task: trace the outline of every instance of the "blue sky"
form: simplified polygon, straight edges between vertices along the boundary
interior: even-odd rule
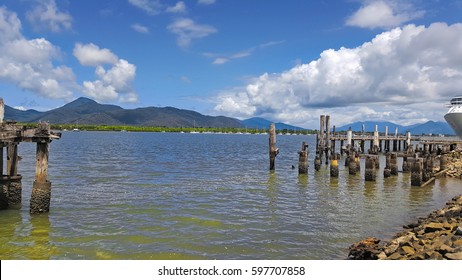
[[[272,0],[206,0],[176,1],[154,0],[3,0],[0,4],[0,91],[7,104],[16,108],[46,110],[58,107],[83,95],[102,103],[116,104],[126,108],[166,106],[195,110],[204,114],[246,118],[256,116],[306,127],[316,127],[319,114],[331,114],[332,123],[339,125],[360,120],[386,120],[405,125],[430,120],[443,120],[444,106],[452,96],[462,94],[462,1],[420,0],[333,0],[317,1],[295,0],[280,1]]]

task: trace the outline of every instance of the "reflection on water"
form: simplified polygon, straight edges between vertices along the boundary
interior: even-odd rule
[[[346,257],[349,245],[365,237],[389,238],[404,225],[444,205],[446,201],[462,192],[460,181],[442,178],[424,188],[410,187],[410,175],[401,173],[390,178],[383,178],[384,159],[382,159],[376,182],[364,182],[364,161],[361,162],[361,171],[350,177],[342,159],[339,163],[339,178],[330,178],[329,166],[323,164],[319,172],[314,172],[314,153],[310,150],[308,174],[299,176],[297,168],[299,143],[306,141],[313,147],[315,138],[311,136],[278,136],[277,143],[280,153],[276,159],[276,171],[268,171],[268,135],[219,135],[156,133],[66,132],[60,141],[54,141],[50,146],[50,178],[52,182],[51,212],[46,215],[30,216],[28,207],[35,168],[35,146],[23,142],[18,150],[23,158],[19,167],[23,180],[23,204],[21,209],[0,211],[0,259],[342,259]]]

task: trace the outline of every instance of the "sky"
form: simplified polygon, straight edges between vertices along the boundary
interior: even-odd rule
[[[339,126],[356,121],[374,120],[389,121],[404,125],[425,122],[429,120],[442,121],[451,97],[462,94],[462,0],[284,0],[191,0],[177,1],[155,0],[0,0],[0,95],[7,105],[20,109],[48,110],[59,107],[79,97],[87,97],[104,104],[114,104],[126,108],[171,106],[196,111],[206,115],[221,115],[242,119],[258,117],[308,128],[317,128],[320,114],[330,115],[332,124]]]

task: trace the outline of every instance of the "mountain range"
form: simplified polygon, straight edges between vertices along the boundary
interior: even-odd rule
[[[271,121],[261,118],[252,118],[244,120],[222,116],[207,116],[194,111],[174,108],[175,107],[148,107],[132,109],[126,109],[115,105],[101,104],[89,98],[81,97],[61,107],[44,112],[40,112],[35,110],[18,110],[5,104],[5,119],[32,123],[44,120],[48,121],[53,124],[78,124],[101,125],[121,125],[144,126],[171,127],[211,127],[234,128],[265,129],[269,128]],[[454,133],[447,123],[430,121],[423,124],[417,124],[409,126],[403,126],[388,122],[373,121],[357,122],[336,128],[337,131],[346,131],[351,127],[353,131],[361,131],[364,124],[365,132],[373,132],[376,124],[380,131],[385,132],[385,126],[388,126],[389,134],[394,134],[397,127],[400,134],[410,130],[413,135],[426,134],[439,134],[454,135]],[[294,131],[301,130],[305,128],[280,123],[275,123],[276,129],[281,130],[285,129]]]
[[[398,133],[402,134],[408,131],[410,131],[412,135],[431,134],[436,135],[440,134],[447,135],[455,135],[455,134],[451,127],[445,122],[441,122],[429,121],[425,123],[419,124],[415,124],[407,126],[404,126],[389,122],[371,121],[367,121],[363,122],[357,122],[349,124],[336,128],[336,131],[347,131],[350,127],[354,131],[362,131],[363,124],[365,128],[365,132],[373,132],[375,129],[375,125],[378,125],[378,131],[384,133],[388,125],[388,132],[390,135],[395,134],[395,130],[398,129]]]
[[[38,122],[41,120],[46,120],[53,124],[78,124],[101,125],[122,125],[145,126],[172,127],[222,127],[226,128],[237,127],[243,127],[240,121],[236,119],[222,116],[207,116],[191,110],[184,110],[171,107],[150,107],[131,109],[127,109],[114,105],[100,104],[88,98],[81,97],[61,107],[45,112],[40,112],[33,110],[21,111],[5,105],[5,119],[13,119],[20,122]]]

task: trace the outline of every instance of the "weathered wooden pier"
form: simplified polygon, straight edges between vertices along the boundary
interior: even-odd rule
[[[350,175],[356,175],[360,170],[361,158],[364,158],[365,171],[364,176],[366,181],[375,181],[380,167],[379,154],[385,154],[386,164],[383,170],[384,178],[398,175],[398,157],[402,158],[402,173],[411,173],[411,186],[422,186],[433,181],[438,174],[434,174],[435,163],[439,161],[440,170],[445,170],[447,161],[447,154],[458,147],[462,148],[462,140],[457,137],[446,137],[412,136],[410,132],[399,134],[396,128],[394,134],[390,134],[387,126],[384,133],[379,133],[377,124],[373,133],[366,133],[364,125],[361,132],[354,132],[350,129],[345,132],[336,132],[335,125],[330,129],[330,115],[320,115],[320,128],[316,135],[316,152],[314,162],[314,171],[320,171],[323,160],[327,166],[330,162],[330,177],[338,177],[338,166],[341,156],[346,155],[345,164]],[[299,174],[306,174],[308,170],[308,145],[304,141],[299,155]],[[275,147],[276,139],[276,132],[272,123],[270,130],[270,169],[274,170],[274,161],[278,151]]]
[[[446,154],[458,147],[462,147],[462,141],[458,138],[444,137],[412,136],[410,132],[407,132],[403,135],[398,134],[398,129],[396,129],[393,135],[389,134],[388,127],[385,127],[385,133],[379,133],[377,124],[373,133],[366,133],[364,124],[360,133],[355,133],[350,129],[345,133],[337,133],[334,125],[331,134],[330,127],[330,117],[327,115],[320,115],[320,129],[317,134],[315,166],[320,166],[324,153],[327,165],[330,158],[335,167],[331,167],[331,176],[334,177],[338,176],[335,165],[338,165],[339,154],[347,154],[345,161],[345,166],[348,166],[350,175],[354,175],[359,171],[360,161],[360,155],[364,155],[365,161],[365,181],[375,181],[376,177],[376,173],[379,168],[379,161],[378,154],[383,153],[386,157],[386,165],[384,169],[384,177],[386,178],[398,174],[398,157],[403,157],[402,173],[411,172],[411,185],[416,186],[421,186],[433,181],[435,177],[434,168],[437,156],[439,158],[440,166],[440,170],[445,170]],[[336,142],[340,142],[338,154],[336,149]],[[366,150],[367,143],[369,143],[369,149]]]
[[[60,139],[61,133],[51,132],[49,123],[45,122],[39,123],[37,128],[27,128],[18,124],[13,121],[4,121],[4,101],[0,97],[0,144],[1,148],[0,155],[0,168],[1,172],[0,177],[0,209],[17,208],[21,207],[22,195],[22,177],[18,172],[18,164],[21,158],[18,154],[18,147],[21,142],[34,142],[37,144],[36,155],[36,172],[31,195],[30,206],[30,214],[49,212],[51,194],[51,182],[47,180],[48,172],[48,167],[49,143],[55,139]],[[4,148],[6,148],[6,171],[4,164]]]

